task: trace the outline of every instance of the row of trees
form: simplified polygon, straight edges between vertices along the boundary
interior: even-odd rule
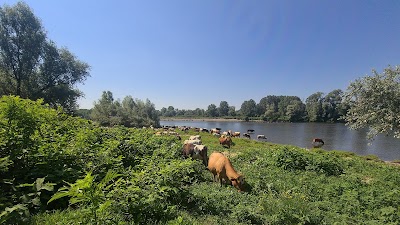
[[[230,106],[227,101],[221,101],[219,107],[214,104],[210,104],[206,110],[198,108],[194,110],[184,110],[176,109],[172,106],[162,108],[160,111],[160,116],[169,117],[181,116],[186,117],[242,117],[246,118],[253,117],[257,117],[266,121],[282,121],[299,122],[303,121],[318,122],[336,122],[341,121],[341,116],[345,115],[347,109],[346,104],[342,104],[343,90],[337,89],[325,95],[321,92],[314,93],[308,97],[304,104],[298,96],[278,96],[270,95],[263,98],[257,103],[252,99],[242,102],[240,110],[235,110],[235,106]]]

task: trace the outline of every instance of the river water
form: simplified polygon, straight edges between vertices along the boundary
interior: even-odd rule
[[[380,159],[390,161],[400,159],[400,140],[383,135],[378,135],[373,142],[366,140],[366,130],[357,131],[351,130],[343,124],[317,123],[274,123],[230,121],[173,121],[161,120],[161,125],[189,126],[209,129],[219,127],[223,131],[227,130],[238,131],[242,134],[249,129],[255,130],[250,139],[256,139],[258,134],[263,134],[267,137],[267,141],[274,143],[295,145],[305,148],[312,148],[311,142],[313,138],[320,138],[324,140],[325,144],[322,148],[326,150],[340,150],[353,152],[359,155],[377,155]]]

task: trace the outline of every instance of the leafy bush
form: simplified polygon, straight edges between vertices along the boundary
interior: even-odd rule
[[[319,154],[311,152],[306,152],[288,148],[283,148],[282,150],[276,153],[276,165],[286,170],[306,170],[318,172],[323,173],[327,175],[332,175],[336,176],[344,173],[344,166],[337,156],[324,154]]]

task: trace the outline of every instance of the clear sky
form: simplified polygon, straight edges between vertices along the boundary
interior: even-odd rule
[[[66,47],[80,59],[91,66],[91,76],[79,88],[86,96],[79,100],[80,108],[92,108],[94,102],[100,98],[103,91],[110,90],[116,99],[122,99],[128,95],[144,100],[148,98],[159,109],[170,106],[181,109],[207,108],[210,103],[218,106],[222,100],[239,109],[243,101],[253,99],[258,103],[261,98],[270,95],[298,95],[303,101],[313,93],[320,91],[326,94],[335,89],[345,90],[351,81],[371,73],[372,68],[381,71],[389,65],[400,65],[400,0],[394,0],[279,0],[275,1],[269,0],[153,0],[149,1],[123,0],[106,1],[94,0],[27,0],[35,15],[40,18],[50,38],[60,47]],[[2,4],[16,4],[15,0],[1,0]]]

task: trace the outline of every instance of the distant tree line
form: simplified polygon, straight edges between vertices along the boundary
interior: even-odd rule
[[[206,110],[198,108],[194,110],[177,109],[172,106],[167,108],[163,107],[159,112],[159,115],[163,117],[219,117],[232,118],[255,119],[260,119],[265,121],[276,122],[280,121],[283,122],[342,122],[341,117],[347,112],[348,108],[343,102],[342,104],[343,90],[337,89],[325,95],[321,92],[318,92],[311,95],[306,99],[305,104],[298,96],[281,96],[269,95],[263,98],[257,103],[252,99],[244,101],[241,105],[240,109],[236,110],[234,106],[230,106],[227,101],[221,101],[218,107],[214,104],[210,104]]]

